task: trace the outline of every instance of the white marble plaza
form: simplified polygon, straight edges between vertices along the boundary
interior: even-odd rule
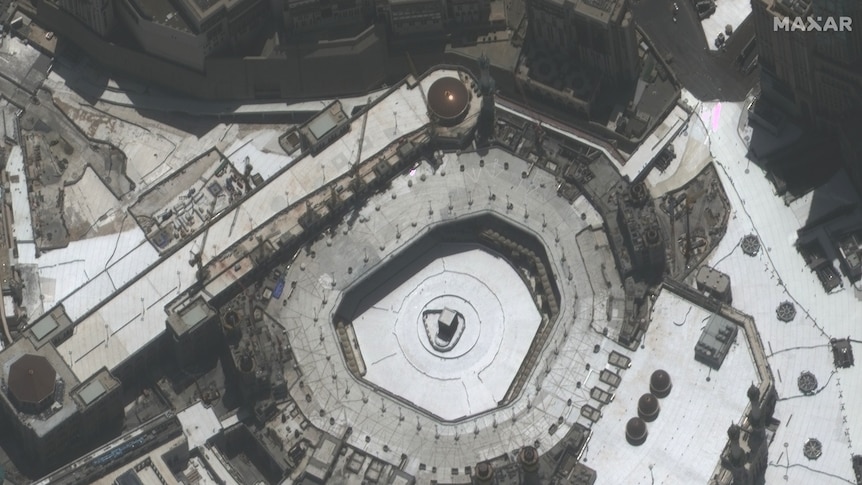
[[[356,318],[353,323],[360,351],[368,369],[364,379],[390,391],[448,422],[494,408],[503,400],[540,324],[541,318],[528,290],[520,281],[520,277],[506,260],[480,249],[468,249],[462,252],[441,257],[416,272],[407,280]],[[454,348],[446,352],[435,351],[430,343],[422,317],[423,311],[450,308],[464,315],[464,331]]]

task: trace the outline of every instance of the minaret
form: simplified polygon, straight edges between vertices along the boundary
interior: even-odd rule
[[[749,444],[753,452],[766,439],[765,418],[760,401],[760,391],[753,383],[747,393],[750,403],[750,409],[748,417],[749,423],[751,430],[751,435],[749,439]]]
[[[749,472],[751,479],[751,483],[763,484],[765,480],[765,472],[768,465],[768,444],[766,433],[766,427],[768,416],[763,407],[760,400],[761,394],[759,389],[753,383],[747,392],[750,403],[750,410],[748,416],[749,425],[751,429],[748,441],[750,450],[749,455]],[[771,405],[767,401],[767,407]]]
[[[487,146],[493,136],[494,124],[495,102],[494,104],[495,82],[490,73],[490,59],[483,53],[478,60],[480,71],[479,86],[479,93],[482,98],[481,109],[479,116],[477,127],[477,134],[476,138],[478,146]]]
[[[518,460],[521,470],[521,485],[541,485],[541,481],[539,473],[539,455],[537,450],[531,446],[525,446],[520,451],[518,455]]]
[[[749,472],[746,468],[746,453],[739,444],[740,434],[739,428],[733,423],[729,428],[727,432],[729,440],[729,447],[727,455],[722,457],[722,464],[731,474],[733,478],[733,484],[746,485],[750,484],[751,480]]]
[[[473,481],[474,485],[495,485],[494,472],[493,468],[489,462],[479,462],[476,467],[476,473]]]

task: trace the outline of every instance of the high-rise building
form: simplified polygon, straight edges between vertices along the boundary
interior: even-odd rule
[[[858,190],[862,191],[862,161],[858,142],[847,138],[859,136],[846,128],[862,115],[862,3],[858,0],[752,0],[752,9],[759,51],[759,62],[762,73],[762,96],[792,115],[825,131],[837,134],[847,170]],[[818,26],[827,27],[817,31],[808,19],[813,19]],[[806,28],[786,27],[795,21]]]
[[[112,30],[114,25],[114,0],[60,0],[60,6],[69,12],[98,34],[104,36]]]
[[[759,63],[762,70],[764,95],[787,111],[820,126],[831,125],[836,118],[862,105],[862,27],[850,25],[852,30],[835,31],[830,29],[823,31],[782,27],[782,22],[791,22],[798,17],[807,26],[809,17],[816,19],[833,19],[838,26],[841,17],[862,22],[862,3],[857,0],[751,0],[759,50]]]
[[[241,47],[258,36],[269,17],[271,5],[268,0],[39,0],[53,3],[74,16],[94,32],[103,37],[111,31],[118,16],[122,29],[129,32],[146,52],[156,56],[196,70],[203,70],[204,60],[207,56],[231,48]]]
[[[337,30],[341,35],[352,29],[367,27],[370,22],[369,8],[363,0],[281,0],[279,6],[282,12],[285,29],[288,33],[293,35],[314,34],[329,30]]]
[[[0,353],[0,417],[6,424],[15,444],[26,456],[31,457],[34,468],[45,469],[58,465],[82,452],[96,435],[122,423],[123,411],[119,380],[106,368],[101,369],[81,380],[63,359],[54,344],[55,337],[63,338],[62,331],[72,323],[61,306],[57,307],[33,324],[25,336]]]
[[[445,25],[445,11],[443,2],[439,0],[386,0],[386,9],[388,13],[391,32],[396,36],[427,35],[442,35]]]
[[[486,146],[493,134],[495,118],[495,105],[494,96],[496,84],[490,73],[490,60],[483,52],[478,61],[480,70],[479,81],[479,91],[482,97],[482,103],[477,126],[477,141],[482,146]]]
[[[583,65],[601,73],[614,83],[624,83],[636,79],[638,72],[638,52],[635,27],[628,0],[528,0],[528,14],[533,46],[540,51],[559,53],[576,59]]]

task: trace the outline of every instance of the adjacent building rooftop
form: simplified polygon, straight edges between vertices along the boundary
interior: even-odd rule
[[[122,0],[127,2],[143,17],[165,26],[179,31],[188,32],[192,32],[192,29],[183,16],[169,0]]]

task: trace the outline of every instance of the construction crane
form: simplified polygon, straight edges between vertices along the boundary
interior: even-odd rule
[[[544,152],[543,144],[545,136],[545,126],[539,114],[533,107],[523,88],[519,88],[518,91],[521,96],[524,107],[526,107],[529,113],[535,116],[536,124],[534,127],[535,142],[535,147],[541,156]],[[530,166],[528,173],[530,173],[537,161],[533,161]]]
[[[205,278],[205,274],[202,263],[202,257],[208,237],[209,230],[211,226],[207,225],[206,227],[199,251],[197,253],[192,252],[189,264],[197,268],[196,274],[196,278],[199,283],[202,283]],[[204,224],[208,224],[211,219],[214,212],[215,205],[217,201],[217,197],[213,197],[207,215],[207,219],[202,222]]]
[[[363,119],[358,143],[357,154],[354,162],[351,168],[354,173],[358,172],[358,168],[361,161],[362,150],[364,142],[368,116],[369,110],[370,112],[371,97],[368,97],[367,100],[363,115]]]
[[[692,194],[686,192],[685,199],[685,229],[686,233],[685,238],[685,244],[684,253],[687,265],[690,260],[693,250],[692,246],[690,226],[690,214],[693,204],[702,196],[706,189],[702,189]]]
[[[421,83],[414,64],[412,58],[409,53],[406,53],[408,61],[411,71],[411,73],[416,81],[418,87],[421,95],[426,106],[427,106],[427,98]]]

